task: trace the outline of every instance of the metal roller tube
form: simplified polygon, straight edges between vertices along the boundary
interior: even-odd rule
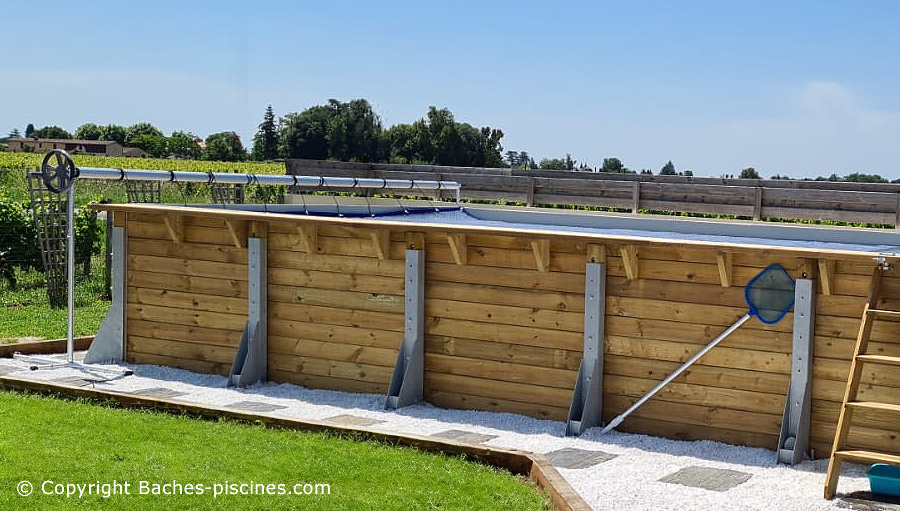
[[[86,179],[179,182],[217,183],[242,184],[277,185],[337,189],[351,189],[355,188],[376,189],[439,190],[459,191],[461,187],[458,182],[448,181],[383,179],[279,175],[175,171],[79,167],[77,178]]]

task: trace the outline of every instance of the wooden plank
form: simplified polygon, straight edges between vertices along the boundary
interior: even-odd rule
[[[534,327],[527,327],[469,321],[450,318],[443,318],[427,317],[426,322],[426,331],[428,336],[435,335],[449,337],[458,337],[479,340],[513,343],[530,346],[571,351],[581,351],[584,336],[577,332],[545,329]]]
[[[236,248],[244,248],[247,246],[248,222],[243,220],[229,219],[225,219],[224,221],[232,242]]]
[[[251,238],[252,237],[264,239],[268,238],[268,232],[269,222],[265,221],[249,221],[248,234]]]
[[[605,245],[595,244],[587,244],[587,263],[592,263],[605,264],[607,261],[607,256],[606,249]]]
[[[376,329],[369,327],[365,328],[339,325],[332,325],[315,323],[304,321],[292,321],[277,319],[271,319],[268,324],[270,339],[277,337],[289,339],[305,339],[316,341],[389,349],[397,350],[401,345],[403,337],[402,332]]]
[[[819,279],[820,289],[823,295],[829,296],[833,294],[833,285],[835,277],[835,260],[819,259],[818,261]]]
[[[568,415],[568,411],[566,407],[552,406],[541,403],[526,403],[492,397],[485,397],[466,394],[450,391],[437,391],[426,387],[425,394],[425,400],[434,405],[441,407],[468,410],[478,410],[504,413],[513,413],[546,420],[565,421]]]
[[[246,264],[223,263],[188,259],[128,254],[128,271],[137,271],[216,278],[245,281],[247,280],[247,273]]]
[[[326,342],[317,340],[298,338],[289,338],[270,335],[268,341],[268,357],[280,357],[284,355],[290,355],[366,365],[374,365],[387,367],[393,369],[397,358],[397,346],[391,349],[368,346],[361,346],[336,342]]]
[[[349,309],[383,312],[403,313],[405,309],[404,297],[400,295],[379,294],[371,293],[360,293],[338,289],[323,289],[299,287],[290,287],[278,285],[270,285],[268,289],[268,296],[270,303],[278,302],[285,304],[302,304]]]
[[[516,401],[529,404],[536,403],[559,408],[567,408],[571,400],[571,390],[518,383],[479,378],[426,371],[425,376],[425,387],[429,392],[440,392],[457,393],[501,400]]]
[[[574,387],[577,376],[577,371],[531,365],[446,355],[429,352],[425,358],[425,369],[432,372],[462,376],[468,376],[491,380],[522,383],[565,389],[571,391]]]
[[[566,311],[580,313],[584,311],[584,293],[571,293],[548,291],[535,291],[528,289],[519,289],[486,285],[447,282],[426,280],[426,297],[430,298],[483,303],[488,302],[499,305],[561,311]]]
[[[425,237],[425,233],[419,232],[407,232],[405,237],[406,247],[407,250],[425,250],[426,244]]]
[[[774,435],[775,439],[772,446],[776,444],[781,425],[781,413],[774,414],[754,411],[740,410],[723,406],[710,406],[682,401],[663,401],[654,397],[629,416],[618,429],[629,430],[629,424],[640,418],[720,430],[730,430],[735,432]],[[605,394],[604,399],[604,420],[608,421],[632,404],[635,399],[614,394]]]
[[[196,311],[151,305],[127,304],[127,317],[129,321],[137,319],[153,322],[178,324],[180,325],[222,329],[242,332],[247,319],[244,315],[219,313],[204,311]]]
[[[355,393],[378,394],[386,394],[388,389],[388,383],[382,382],[376,382],[317,375],[290,371],[279,370],[270,362],[267,373],[271,382],[290,383],[313,389],[323,389]]]
[[[369,257],[347,256],[331,254],[326,258],[319,258],[311,254],[286,250],[273,250],[270,246],[269,255],[269,268],[271,273],[273,268],[281,268],[289,270],[313,270],[340,273],[352,270],[356,273],[403,278],[404,274],[404,263],[403,259],[382,261]],[[273,237],[270,243],[274,244],[278,237]]]
[[[733,275],[733,258],[730,252],[720,251],[716,253],[716,258],[722,287],[731,287]]]
[[[538,240],[531,240],[531,246],[533,253],[536,268],[541,272],[548,272],[550,267],[550,239],[540,239]]]
[[[171,291],[162,289],[151,289],[134,287],[128,289],[127,298],[129,304],[158,305],[156,306],[175,308],[185,311],[206,311],[246,316],[248,307],[246,299],[240,298],[201,294],[193,292]]]
[[[225,376],[229,373],[232,363],[214,362],[191,359],[185,359],[158,354],[134,353],[129,352],[125,359],[130,363],[137,364],[156,365],[184,369],[190,371],[208,374],[216,374]]]
[[[216,364],[232,364],[238,346],[228,347],[199,343],[176,341],[146,337],[130,334],[128,340],[128,351],[132,354],[161,355],[168,357],[201,362],[208,362]]]
[[[454,337],[432,335],[427,337],[425,347],[426,353],[432,353],[466,357],[484,360],[490,360],[528,365],[532,365],[577,371],[580,365],[582,352],[567,350],[535,347],[512,343],[495,342]]]
[[[496,324],[501,324],[543,328],[555,330],[562,330],[579,333],[583,332],[584,316],[580,313],[520,307],[515,307],[485,303],[473,303],[461,301],[446,300],[432,297],[426,301],[425,312],[427,317],[444,318],[452,318]]]
[[[317,240],[318,236],[317,231],[317,226],[313,224],[300,224],[295,226],[296,228],[296,234],[290,234],[288,239],[290,240],[291,244],[297,246],[302,251],[311,254],[318,253],[318,244]]]
[[[280,371],[314,375],[324,377],[333,377],[343,379],[367,381],[376,383],[389,384],[394,366],[387,366],[338,361],[312,357],[305,357],[280,353],[276,356],[268,359],[268,367]]]
[[[390,258],[390,231],[379,229],[370,231],[369,235],[373,245],[376,257],[380,260],[384,260]]]
[[[676,421],[669,421],[655,418],[650,419],[632,415],[621,425],[617,427],[619,431],[663,437],[684,441],[690,441],[711,440],[728,444],[762,448],[772,450],[777,446],[779,436],[777,431],[773,433],[754,433],[732,429],[716,427],[710,427]],[[614,416],[610,415],[607,420],[611,420]]]
[[[299,269],[286,269],[278,267],[269,267],[268,280],[270,286],[281,286],[291,288],[311,288],[352,291],[357,292],[403,296],[404,290],[404,283],[401,277],[388,277],[358,273],[352,268],[347,268],[345,272],[339,273],[334,272]]]
[[[620,247],[620,252],[626,275],[629,280],[635,280],[639,278],[639,267],[637,247],[633,245],[624,245]]]
[[[239,249],[233,246],[192,243],[183,243],[177,244],[167,240],[155,240],[135,238],[128,238],[128,254],[144,255],[185,259],[191,259],[215,262],[225,262],[237,264],[246,264],[247,258],[246,249]]]
[[[184,240],[184,216],[175,214],[167,214],[163,216],[164,223],[170,238],[174,243],[182,243]]]
[[[138,319],[130,319],[128,323],[128,334],[146,338],[161,339],[206,344],[233,348],[237,348],[242,334],[241,331],[199,327],[147,321]]]
[[[448,233],[446,237],[452,253],[454,262],[458,265],[466,265],[468,260],[467,255],[468,250],[466,234],[462,233]]]
[[[137,271],[129,271],[127,277],[129,287],[187,292],[228,297],[247,298],[247,282],[208,277],[199,277],[188,275],[180,275],[168,273],[157,273]]]
[[[404,323],[402,314],[337,308],[333,307],[315,306],[303,304],[287,304],[276,302],[271,302],[268,308],[270,322],[275,320],[298,321],[307,321],[312,323],[396,331],[402,332]]]

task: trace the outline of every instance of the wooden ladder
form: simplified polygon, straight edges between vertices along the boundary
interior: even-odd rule
[[[852,411],[857,410],[869,410],[896,414],[900,419],[900,405],[873,401],[858,401],[857,396],[864,365],[869,364],[876,364],[884,368],[893,367],[900,371],[900,357],[871,354],[866,352],[875,320],[887,320],[900,321],[900,311],[879,309],[878,304],[880,298],[882,279],[885,273],[891,269],[886,263],[880,262],[873,273],[868,299],[864,308],[849,376],[838,421],[825,484],[825,498],[830,499],[834,497],[843,462],[848,461],[860,463],[885,463],[900,465],[900,456],[882,452],[862,450],[846,450],[845,446],[852,420]]]

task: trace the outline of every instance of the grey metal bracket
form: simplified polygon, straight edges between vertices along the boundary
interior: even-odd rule
[[[425,252],[421,250],[406,250],[405,288],[405,319],[404,338],[397,359],[391,380],[385,404],[385,409],[394,409],[421,402],[424,398],[424,354],[425,320],[424,314],[425,300]]]
[[[84,364],[111,364],[123,362],[124,357],[125,332],[126,270],[125,238],[126,239],[125,227],[112,227],[111,243],[112,251],[112,277],[111,304],[84,358]]]
[[[263,238],[249,237],[247,242],[248,256],[248,319],[243,332],[236,356],[228,377],[228,386],[245,386],[266,380],[267,374],[267,240]]]
[[[601,425],[603,388],[602,382],[603,372],[603,346],[605,317],[606,277],[605,264],[595,263],[588,263],[586,267],[585,286],[584,338],[583,357],[581,362],[571,405],[569,411],[566,432],[567,436],[581,435],[588,428]]]
[[[777,462],[794,465],[808,458],[810,429],[812,368],[813,356],[815,316],[815,282],[810,279],[797,279],[795,287],[795,296],[791,377],[784,410],[777,458]]]

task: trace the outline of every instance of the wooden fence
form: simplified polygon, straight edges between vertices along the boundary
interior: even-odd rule
[[[671,212],[725,215],[756,220],[769,219],[827,221],[895,226],[900,225],[900,184],[786,180],[736,179],[565,171],[559,171],[333,162],[316,160],[288,159],[286,165],[288,174],[397,179],[429,179],[457,181],[463,185],[462,198],[468,200],[483,200],[521,203],[529,206],[570,205],[606,208],[634,212]]]

